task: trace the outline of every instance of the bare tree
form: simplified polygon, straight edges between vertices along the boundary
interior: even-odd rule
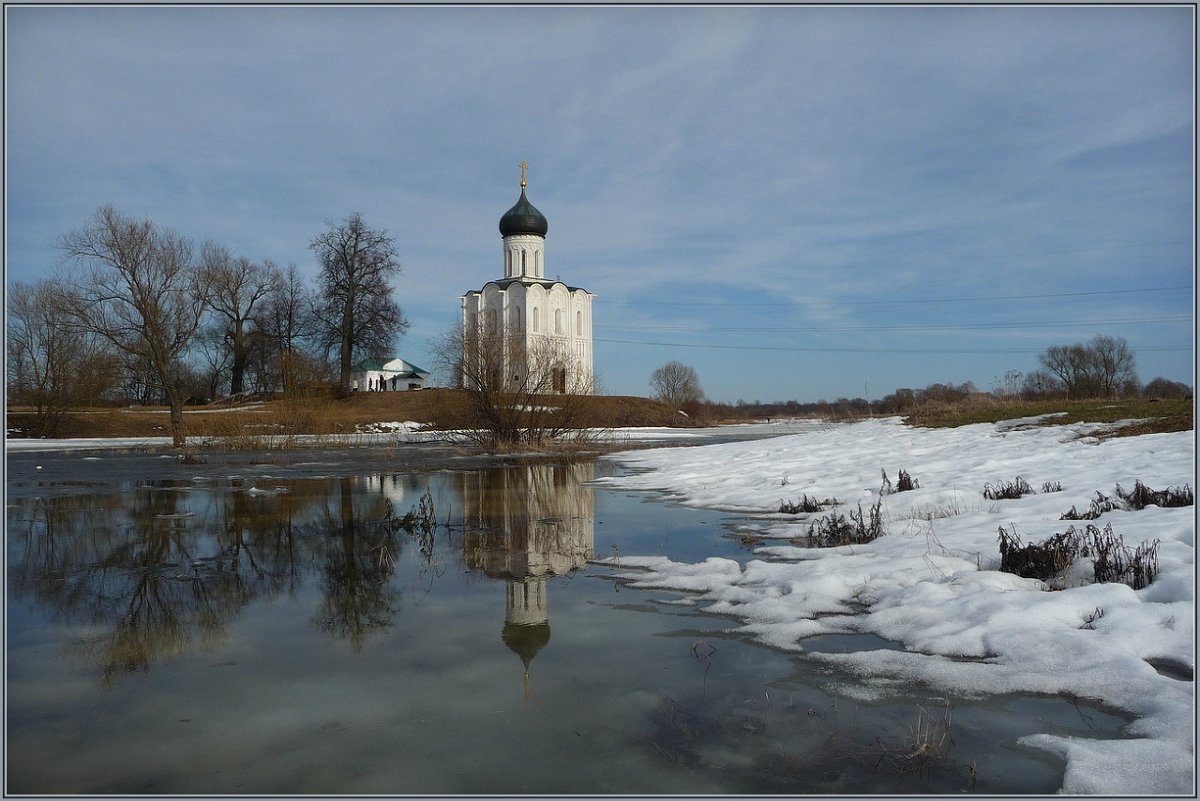
[[[34,407],[34,433],[39,436],[54,436],[69,408],[91,404],[117,383],[119,363],[95,336],[68,326],[63,315],[65,290],[57,281],[47,279],[31,284],[16,282],[10,286],[7,301],[8,389],[10,399]]]
[[[400,267],[394,241],[385,230],[375,230],[367,226],[358,213],[353,213],[341,224],[330,224],[329,229],[312,240],[310,247],[316,254],[321,268],[317,296],[313,308],[320,342],[328,352],[337,349],[338,392],[342,397],[350,393],[350,377],[355,360],[364,356],[383,360],[388,358],[398,336],[410,327],[394,299],[390,279],[399,273]]]
[[[705,398],[697,373],[693,368],[673,359],[652,372],[650,380],[656,399],[677,409],[689,402],[700,402]]]
[[[1039,360],[1045,369],[1060,382],[1069,398],[1116,397],[1124,388],[1137,383],[1134,368],[1134,355],[1124,338],[1096,335],[1088,344],[1078,343],[1067,346],[1051,346],[1039,356]]]
[[[268,386],[279,386],[285,394],[292,395],[305,380],[312,377],[314,371],[305,367],[309,361],[303,346],[313,326],[311,312],[314,304],[305,281],[295,264],[289,264],[287,269],[281,273],[281,279],[269,295],[260,320],[260,325],[267,342],[264,370],[271,370],[279,381],[278,385],[271,381],[265,382]]]
[[[254,348],[261,345],[262,336],[258,325],[257,316],[270,293],[280,285],[282,278],[277,268],[268,262],[258,264],[244,257],[233,257],[226,247],[209,243],[202,248],[204,279],[210,289],[210,305],[217,319],[217,325],[229,353],[230,394],[235,395],[245,392],[245,376]]]
[[[1086,348],[1081,343],[1068,346],[1051,346],[1039,356],[1039,360],[1048,372],[1056,377],[1063,387],[1068,398],[1093,397],[1096,393],[1096,382],[1091,358]]]
[[[1124,388],[1137,383],[1134,365],[1134,354],[1123,337],[1115,337],[1104,335],[1097,335],[1090,341],[1088,349],[1091,353],[1099,386],[1099,393],[1102,397],[1114,398],[1118,396]]]
[[[1026,399],[1039,399],[1051,397],[1063,394],[1065,390],[1064,386],[1057,376],[1047,370],[1035,370],[1025,375],[1021,387],[1021,396]]]
[[[173,446],[185,447],[186,441],[183,406],[186,397],[176,369],[199,327],[207,306],[208,292],[194,263],[192,243],[173,231],[146,220],[135,220],[107,205],[99,208],[88,225],[63,236],[60,245],[69,260],[82,263],[91,268],[75,281],[67,297],[67,314],[74,326],[102,337],[125,355],[148,363],[169,404]]]
[[[1170,380],[1162,377],[1157,377],[1147,383],[1142,392],[1146,397],[1164,399],[1190,399],[1193,395],[1192,387],[1187,384]]]
[[[555,441],[584,442],[593,434],[583,427],[586,398],[594,392],[592,375],[562,340],[550,337],[538,337],[527,343],[523,335],[504,336],[486,324],[473,325],[455,326],[436,347],[434,356],[438,370],[470,395],[471,415],[467,430],[463,433],[468,439],[486,447],[501,448],[516,445],[542,445]]]
[[[226,341],[225,333],[218,325],[201,328],[195,339],[193,350],[198,357],[199,364],[198,371],[203,376],[205,388],[202,395],[209,400],[222,396],[226,378],[231,362],[231,353]]]

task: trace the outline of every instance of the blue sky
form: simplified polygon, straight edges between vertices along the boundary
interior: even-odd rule
[[[56,241],[105,203],[247,255],[317,273],[308,241],[354,211],[395,237],[403,268],[395,293],[412,324],[398,354],[427,367],[431,343],[459,319],[458,295],[503,274],[498,218],[518,199],[519,161],[529,162],[529,198],[549,219],[545,273],[594,292],[596,366],[605,392],[646,395],[651,371],[672,358],[695,367],[710,397],[731,402],[879,397],[897,388],[969,381],[990,390],[1008,370],[1032,371],[1043,349],[1106,334],[1125,337],[1136,352],[1139,376],[1193,382],[1194,10],[1189,7],[315,7],[8,7],[6,11],[6,280],[33,280],[60,267]]]

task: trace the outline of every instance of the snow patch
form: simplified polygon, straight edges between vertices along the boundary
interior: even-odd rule
[[[863,679],[849,691],[874,698],[913,683],[926,683],[969,697],[1001,693],[1048,693],[1093,698],[1136,715],[1126,739],[1092,740],[1039,734],[1021,741],[1067,759],[1064,793],[1191,793],[1194,789],[1194,682],[1158,672],[1151,662],[1173,664],[1195,674],[1194,507],[1107,512],[1097,524],[1111,524],[1127,543],[1160,540],[1159,575],[1140,592],[1122,584],[1087,584],[1052,592],[1040,581],[999,572],[998,529],[1014,527],[1026,542],[1040,541],[1072,524],[1059,518],[1073,505],[1084,509],[1095,494],[1140,481],[1154,488],[1195,483],[1192,431],[1103,440],[1080,438],[1103,428],[1095,424],[1032,425],[1042,419],[944,429],[913,429],[890,417],[758,441],[626,452],[610,456],[635,472],[596,480],[596,484],[626,491],[660,492],[687,506],[757,512],[764,520],[758,536],[801,539],[818,514],[779,515],[781,501],[810,497],[839,499],[839,512],[882,499],[886,534],[867,544],[819,550],[775,543],[754,552],[770,559],[739,563],[713,557],[695,565],[636,555],[606,560],[631,587],[680,591],[705,610],[736,617],[745,632],[774,647],[802,653],[806,638],[851,633],[874,635],[903,647],[807,655],[840,666]],[[983,486],[1020,475],[1038,491],[1014,500],[986,501]],[[894,476],[902,468],[919,481],[918,489],[881,495],[880,470]],[[1040,492],[1045,482],[1061,482],[1060,492]]]

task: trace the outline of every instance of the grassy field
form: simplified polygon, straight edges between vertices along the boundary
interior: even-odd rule
[[[1141,422],[1119,428],[1108,436],[1125,436],[1149,433],[1190,430],[1194,429],[1194,407],[1192,400],[1131,399],[1127,400],[1036,401],[1004,400],[983,396],[957,404],[928,404],[904,418],[909,425],[924,427],[949,427],[1052,414],[1057,416],[1045,420],[1046,424],[1081,422],[1110,423],[1125,420],[1137,420]]]
[[[256,440],[269,435],[352,434],[373,423],[420,422],[438,429],[460,428],[468,417],[469,398],[462,390],[430,389],[417,392],[357,394],[343,401],[321,396],[248,403],[233,407],[218,404],[186,408],[187,436],[207,439],[216,438],[253,447]],[[1030,402],[979,396],[958,404],[927,404],[907,415],[907,424],[922,427],[949,427],[1058,413],[1046,423],[1141,421],[1118,429],[1113,436],[1194,429],[1194,410],[1192,400],[1057,401]],[[58,428],[57,437],[144,437],[169,435],[169,421],[165,407],[135,407],[70,411]],[[629,396],[577,397],[587,427],[606,428],[633,426],[678,427],[746,420],[691,419],[654,400]],[[6,423],[11,434],[19,435],[33,417],[26,410],[9,409]],[[546,397],[545,405],[560,403],[561,398]]]

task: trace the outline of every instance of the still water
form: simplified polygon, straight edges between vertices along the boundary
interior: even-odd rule
[[[1015,744],[1026,733],[1049,731],[1091,737],[1116,736],[1125,719],[1060,698],[1010,697],[966,702],[920,687],[880,705],[856,703],[838,694],[851,679],[755,644],[731,631],[735,622],[680,603],[680,593],[631,590],[593,559],[624,555],[753,558],[730,534],[737,519],[588,486],[608,463],[442,463],[398,470],[388,453],[346,450],[283,455],[206,454],[199,465],[151,455],[12,454],[7,461],[7,789],[13,794],[314,794],[993,793],[1051,793],[1061,785],[1062,763]],[[935,759],[913,760],[914,732],[921,716],[938,737]],[[889,643],[861,641],[843,647],[889,647]]]

